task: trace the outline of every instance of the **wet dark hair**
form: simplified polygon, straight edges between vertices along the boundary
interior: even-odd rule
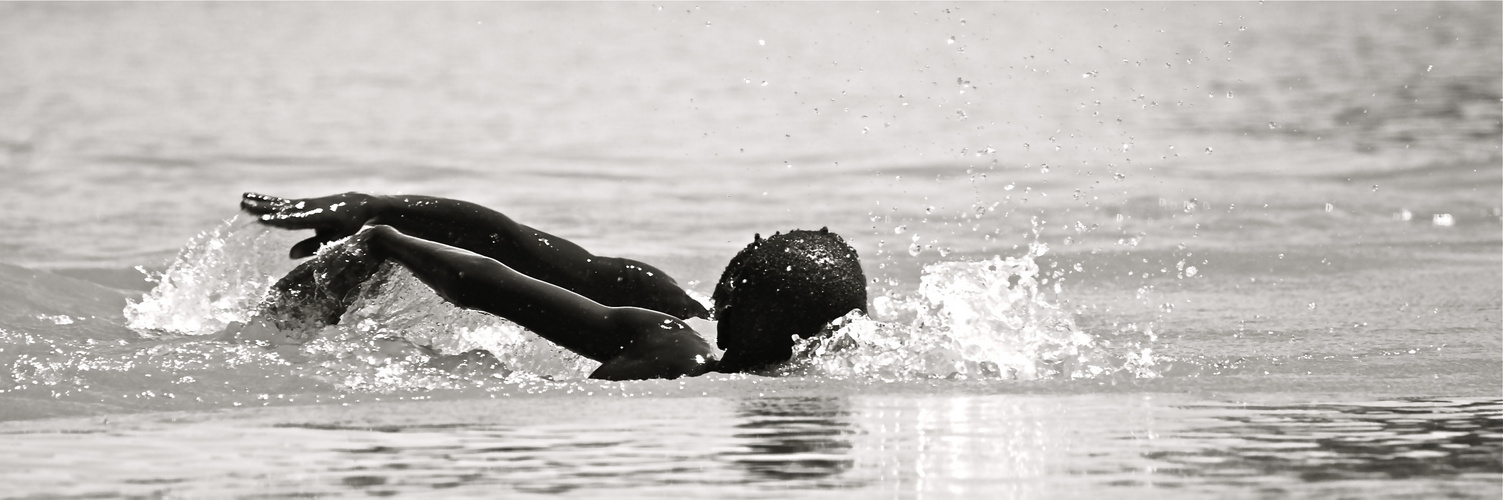
[[[793,334],[805,339],[816,335],[831,321],[854,310],[867,311],[866,283],[856,252],[838,235],[823,227],[818,231],[795,230],[763,239],[758,235],[729,262],[713,294],[718,330],[717,345],[725,351],[717,369],[725,373],[752,370],[787,361],[792,354]]]

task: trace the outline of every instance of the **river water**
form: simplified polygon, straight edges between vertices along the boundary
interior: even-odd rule
[[[0,4],[0,294],[0,497],[491,496],[972,497],[1497,497],[1503,481],[1503,15],[1499,3],[553,4]],[[302,345],[272,347],[214,341],[207,336],[251,313],[264,288],[294,265],[284,254],[302,235],[262,228],[235,213],[241,191],[308,197],[346,191],[442,195],[478,202],[599,253],[649,261],[707,297],[724,263],[756,233],[827,226],[856,247],[870,281],[871,317],[848,317],[778,373],[622,383],[585,380],[593,366],[500,319],[448,306],[402,270],[391,270],[341,321]],[[713,339],[713,321],[690,324]]]

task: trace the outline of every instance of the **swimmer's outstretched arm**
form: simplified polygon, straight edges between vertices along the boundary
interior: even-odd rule
[[[687,296],[665,272],[633,260],[594,255],[574,243],[516,222],[503,214],[471,202],[435,197],[410,195],[380,196],[352,193],[305,199],[287,199],[247,192],[241,202],[241,209],[260,216],[261,223],[288,229],[314,229],[316,235],[293,246],[290,254],[294,259],[310,256],[323,244],[351,235],[367,224],[389,225],[406,235],[470,251],[494,259],[523,274],[557,285],[606,305],[645,307],[683,318],[708,316],[708,311],[697,301]]]
[[[376,226],[361,234],[371,254],[401,264],[442,297],[459,307],[484,311],[511,320],[564,348],[603,363],[590,377],[617,380],[694,376],[713,370],[716,362],[709,344],[680,320],[664,313],[635,307],[608,307],[565,289],[525,275],[495,260],[464,249],[404,234],[388,226]]]

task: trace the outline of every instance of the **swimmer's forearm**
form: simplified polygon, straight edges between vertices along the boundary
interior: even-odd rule
[[[468,250],[496,260],[517,272],[561,287],[607,306],[636,306],[657,310],[682,318],[708,316],[706,309],[684,293],[666,273],[649,265],[627,259],[594,255],[574,243],[516,222],[502,213],[477,204],[459,200],[419,195],[369,196],[366,224],[389,225],[407,235]]]
[[[516,222],[502,213],[471,202],[437,197],[412,195],[371,196],[369,204],[371,216],[366,223],[389,225],[405,234],[471,251],[498,260],[523,273],[547,281],[583,279],[595,256],[569,241]]]
[[[368,231],[373,232],[368,243],[372,250],[404,266],[442,297],[459,307],[483,311],[508,319],[569,350],[599,362],[614,358],[624,346],[614,334],[613,310],[572,292],[518,272],[495,260],[467,250],[408,235],[379,226]]]
[[[516,271],[572,291],[608,306],[636,306],[657,310],[682,318],[708,316],[706,309],[687,294],[665,273],[649,265],[628,259],[596,256],[571,242],[516,222],[501,213],[476,204],[458,200],[416,195],[382,196],[351,192],[315,198],[289,199],[248,192],[242,198],[240,209],[257,216],[260,223],[293,230],[312,229],[316,234],[294,245],[288,253],[291,258],[297,259],[315,255],[322,246],[355,234],[365,225],[387,225],[411,236],[471,251],[496,260]]]

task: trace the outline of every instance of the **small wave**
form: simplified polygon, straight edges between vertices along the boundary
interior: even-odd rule
[[[1115,333],[1137,337],[1104,342],[1079,328],[1071,314],[1049,299],[1041,287],[1049,282],[1041,276],[1035,259],[1047,252],[1047,245],[1035,242],[1024,256],[969,262],[939,262],[925,267],[917,293],[911,296],[891,294],[874,299],[874,314],[890,321],[878,321],[855,312],[832,323],[830,334],[796,342],[794,360],[782,372],[841,378],[867,378],[885,380],[905,380],[929,378],[1026,380],[1118,376],[1157,378],[1151,331]],[[1053,291],[1061,291],[1057,281]]]

